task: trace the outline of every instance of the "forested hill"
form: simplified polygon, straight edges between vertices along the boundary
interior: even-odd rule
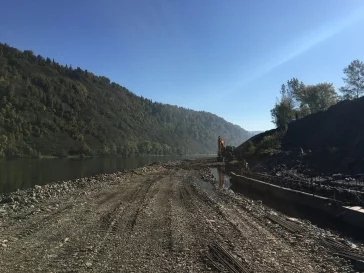
[[[36,55],[30,50],[21,51],[0,43],[0,156],[28,156],[51,155],[57,156],[80,155],[118,155],[129,156],[143,154],[183,154],[216,153],[217,138],[220,134],[225,139],[227,144],[238,145],[251,137],[251,133],[211,113],[194,111],[175,106],[158,103],[135,95],[127,89],[102,76],[97,76],[86,70],[61,65],[51,59]]]

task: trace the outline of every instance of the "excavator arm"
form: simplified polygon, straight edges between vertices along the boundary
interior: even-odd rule
[[[223,139],[219,136],[218,139],[218,161],[222,161],[223,163],[224,159],[225,149],[225,144]]]
[[[223,162],[226,160],[224,159],[228,159],[229,161],[234,159],[234,153],[235,147],[233,146],[225,146],[225,143],[223,139],[219,136],[218,139],[218,155],[217,160]]]

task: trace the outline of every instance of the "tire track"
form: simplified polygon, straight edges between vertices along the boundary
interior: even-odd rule
[[[97,228],[102,221],[102,216],[106,216],[106,212],[114,211],[115,213],[124,199],[127,203],[137,188],[142,189],[144,178],[136,181],[132,186],[128,185],[107,187],[106,196],[111,191],[119,193],[113,195],[112,199],[106,201],[99,207],[100,199],[93,199],[93,195],[82,196],[76,200],[78,205],[74,205],[74,201],[70,200],[65,206],[73,209],[62,210],[47,216],[47,222],[42,222],[41,232],[33,233],[31,237],[19,240],[22,244],[14,244],[12,247],[15,252],[22,253],[27,267],[32,268],[44,268],[44,270],[55,269],[64,269],[81,268],[85,266],[84,257],[90,256],[95,248],[95,244],[100,240],[99,236],[103,234]],[[7,259],[7,264],[17,264],[10,261],[17,258],[12,256]],[[101,198],[100,192],[96,192]],[[104,217],[104,222],[108,218]],[[53,218],[52,215],[58,216]]]
[[[155,177],[150,177],[142,183],[141,187],[120,204],[111,215],[108,222],[108,228],[99,243],[95,248],[92,254],[85,263],[95,264],[94,272],[99,272],[99,270],[105,270],[105,268],[112,268],[116,269],[121,267],[118,261],[118,257],[120,253],[119,249],[121,245],[127,244],[131,237],[135,224],[136,226],[137,219],[141,211],[146,198],[151,188],[156,182],[163,177],[162,175]],[[108,261],[106,265],[104,261]]]
[[[39,220],[29,224],[21,229],[20,232],[14,235],[20,239],[24,239],[31,235],[33,236],[42,231],[50,222],[54,222],[54,221],[63,217],[63,214],[68,212],[69,211],[73,208],[73,204],[67,204],[53,212],[45,216],[44,216]]]
[[[171,195],[170,179],[175,171],[171,170],[166,174],[158,177],[154,180],[145,194],[137,199],[127,211],[127,214],[123,217],[124,221],[117,226],[117,234],[122,236],[111,237],[110,239],[114,239],[114,246],[111,241],[107,246],[113,245],[106,252],[108,259],[101,259],[106,261],[98,264],[94,270],[96,272],[107,269],[106,271],[113,272],[150,272],[151,268],[160,268],[157,272],[170,272],[162,269],[170,264],[161,261],[162,256],[170,255],[170,228],[168,218],[170,208],[168,206]]]
[[[123,216],[125,212],[141,192],[145,191],[146,187],[152,179],[145,180],[141,179],[138,184],[124,188],[124,187],[119,188],[115,193],[107,195],[113,199],[105,201],[106,198],[102,198],[104,209],[93,214],[93,220],[86,225],[78,229],[78,233],[73,237],[78,238],[73,244],[62,249],[58,254],[56,258],[48,262],[50,266],[56,269],[63,266],[63,261],[68,260],[68,269],[77,268],[80,270],[85,268],[90,264],[94,264],[94,263],[102,253],[108,239],[115,231],[115,227],[117,223]],[[99,200],[95,200],[95,207],[97,207],[100,202]],[[77,256],[75,260],[75,255]]]

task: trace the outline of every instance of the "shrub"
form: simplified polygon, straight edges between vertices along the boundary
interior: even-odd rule
[[[260,143],[259,142],[256,149],[258,154],[264,154],[273,153],[277,151],[281,148],[281,144],[282,134],[278,132],[264,137]]]

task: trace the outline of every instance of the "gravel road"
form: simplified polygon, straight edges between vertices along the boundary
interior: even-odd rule
[[[0,272],[7,272],[219,272],[212,262],[206,258],[211,243],[216,242],[222,246],[249,272],[354,272],[349,261],[333,256],[317,242],[316,237],[327,233],[303,221],[296,223],[303,231],[298,234],[291,233],[280,226],[266,219],[263,214],[274,213],[261,204],[225,190],[218,190],[209,170],[201,160],[191,161],[151,165],[131,171],[99,176],[65,183],[65,185],[37,187],[24,193],[14,193],[10,201],[0,205]],[[25,197],[29,198],[29,202],[21,203]],[[223,271],[223,265],[216,263]]]

